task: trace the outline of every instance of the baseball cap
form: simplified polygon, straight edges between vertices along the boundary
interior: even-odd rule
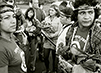
[[[60,14],[64,15],[65,16],[71,16],[73,13],[73,9],[70,7],[65,7],[64,9],[60,10]]]

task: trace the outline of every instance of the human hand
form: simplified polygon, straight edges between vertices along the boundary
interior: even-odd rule
[[[57,53],[61,55],[64,53],[65,55],[65,52],[70,48],[67,46],[63,46],[63,43],[60,43],[58,46],[58,48]]]
[[[24,32],[24,26],[23,25],[18,28],[20,29],[15,32],[17,33]]]

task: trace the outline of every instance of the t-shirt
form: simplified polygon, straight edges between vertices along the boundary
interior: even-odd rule
[[[8,66],[8,73],[22,73],[26,72],[27,68],[26,67],[24,53],[17,45],[14,41],[13,39],[10,41],[7,40],[1,37],[0,38],[0,67],[3,67]],[[2,71],[1,73],[3,73]]]
[[[78,29],[77,28],[77,32],[75,36],[74,35],[74,40],[79,42],[80,43],[80,47],[82,48],[79,49],[84,50],[83,48],[85,44],[85,42],[88,40],[86,40],[88,33],[88,31],[81,31]]]

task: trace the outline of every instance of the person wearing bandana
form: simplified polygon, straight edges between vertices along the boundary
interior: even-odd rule
[[[27,72],[27,68],[25,62],[25,54],[23,50],[18,46],[15,40],[16,37],[12,34],[16,31],[16,18],[14,12],[13,6],[8,4],[4,2],[1,2],[0,5],[0,57],[1,55],[0,60],[0,73],[25,73]],[[24,40],[27,38],[23,38],[23,43],[25,46],[27,41]]]
[[[75,8],[74,12],[72,16],[72,19],[75,23],[69,26],[69,27],[66,33],[65,41],[63,41],[57,44],[57,48],[58,48],[56,52],[60,59],[61,56],[62,58],[63,59],[71,65],[69,65],[64,67],[64,70],[68,71],[68,73],[96,73],[100,72],[101,73],[100,71],[101,67],[101,30],[94,22],[97,17],[98,19],[98,10],[96,6],[98,2],[95,0],[75,0],[74,7]]]

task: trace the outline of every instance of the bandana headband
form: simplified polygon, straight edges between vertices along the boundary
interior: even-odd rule
[[[15,12],[13,11],[15,10],[10,9],[6,10],[0,11],[0,14],[11,11],[11,12]],[[0,20],[1,22],[2,18],[0,15]],[[15,13],[14,16],[15,18]]]
[[[0,11],[0,14],[11,11],[11,12],[15,12],[14,11],[13,9],[10,9],[6,10]]]
[[[77,7],[79,8],[73,9],[76,10],[84,10],[91,9],[95,9],[96,7],[95,5],[95,7],[87,5],[84,4],[84,5]]]

